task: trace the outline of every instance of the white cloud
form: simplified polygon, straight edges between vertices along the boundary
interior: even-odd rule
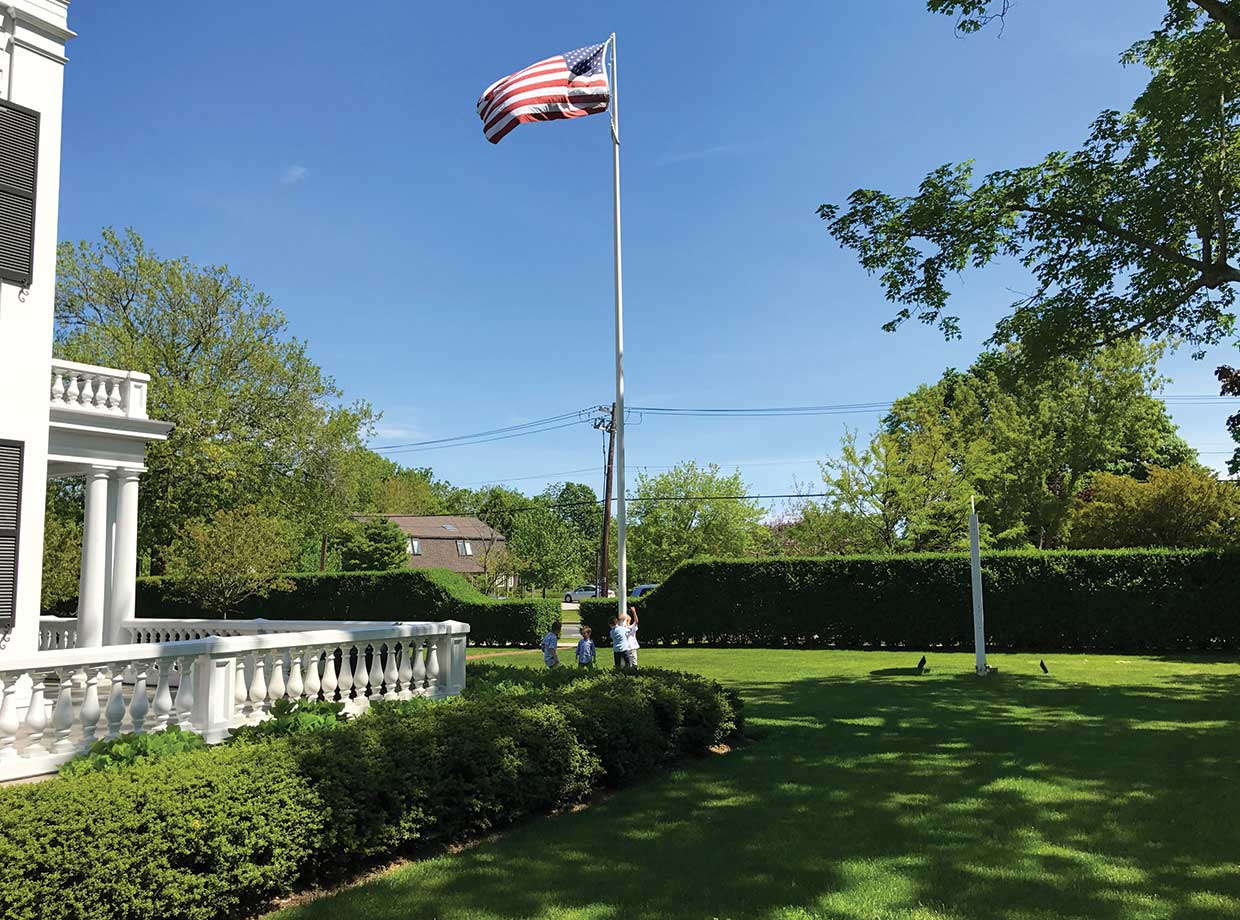
[[[306,181],[310,175],[310,170],[303,165],[297,164],[292,164],[285,169],[280,180],[282,184],[294,184]]]

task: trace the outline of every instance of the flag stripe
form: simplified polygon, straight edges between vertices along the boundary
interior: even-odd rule
[[[579,49],[539,61],[492,83],[478,100],[476,108],[483,125],[484,134],[491,143],[498,143],[519,124],[573,118],[607,111],[611,99],[604,61],[605,43]]]

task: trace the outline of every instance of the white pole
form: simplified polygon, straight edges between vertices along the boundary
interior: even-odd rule
[[[617,605],[618,614],[625,611],[627,596],[627,568],[625,490],[624,406],[622,269],[618,115],[618,96],[616,54],[616,36],[613,32],[609,39],[611,50],[611,130],[613,145],[613,200],[614,222],[615,300],[615,351],[616,393],[614,414],[616,457],[617,528],[618,532],[617,549],[618,554]]]
[[[971,561],[972,589],[972,604],[976,659],[975,666],[978,674],[983,675],[987,673],[981,567],[980,558],[980,536],[979,523],[973,499],[971,497],[971,512],[969,520],[969,530]]]

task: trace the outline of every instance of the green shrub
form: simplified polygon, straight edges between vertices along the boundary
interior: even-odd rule
[[[216,747],[154,762],[136,763],[123,770],[85,773],[28,785],[0,788],[0,916],[8,920],[208,920],[250,912],[266,899],[293,889],[311,853],[320,845],[329,815],[296,763],[290,744]]]
[[[143,734],[128,733],[109,740],[97,740],[88,751],[76,756],[61,766],[59,773],[65,776],[94,772],[113,772],[138,763],[149,763],[187,752],[204,749],[206,741],[199,735],[176,726],[170,726],[163,731]]]
[[[296,574],[285,577],[291,589],[274,592],[265,598],[247,600],[240,605],[238,618],[263,618],[277,620],[456,620],[471,624],[469,643],[477,645],[536,645],[561,610],[556,599],[495,600],[479,592],[459,573],[433,569],[406,569],[394,571]],[[180,601],[174,585],[167,577],[138,578],[136,604],[138,617],[179,618],[204,616],[203,612]]]
[[[740,706],[716,684],[696,676],[656,671],[629,674],[482,667],[470,667],[470,692],[450,701],[377,702],[360,718],[293,735],[297,711],[290,709],[281,732],[245,734],[248,740],[153,761],[138,759],[123,768],[82,772],[37,784],[0,788],[0,916],[8,920],[203,920],[254,913],[269,899],[298,885],[332,880],[407,846],[474,836],[523,817],[584,799],[599,781],[617,785],[683,754],[700,753],[740,727]],[[321,707],[307,707],[301,714],[335,715]]]
[[[657,591],[638,601],[642,645],[699,643],[714,645],[969,648],[973,646],[969,562],[964,554],[881,557],[835,557],[819,559],[699,560],[682,565]],[[1000,649],[1038,648],[1047,649],[1139,651],[1240,648],[1240,551],[1186,550],[1104,550],[1096,551],[1010,551],[987,553],[982,560],[988,647]],[[586,601],[581,608],[582,622],[604,636],[614,604]]]
[[[273,703],[270,712],[270,718],[255,724],[240,726],[229,731],[230,741],[247,742],[268,738],[330,730],[344,724],[349,718],[344,713],[344,703],[327,700],[318,701],[280,699]]]

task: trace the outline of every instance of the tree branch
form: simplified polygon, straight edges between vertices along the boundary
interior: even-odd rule
[[[1178,297],[1160,311],[1120,331],[1105,336],[1100,340],[1094,343],[1092,347],[1096,349],[1109,345],[1120,339],[1129,337],[1141,331],[1157,320],[1165,318],[1174,313],[1203,288],[1207,286],[1207,278],[1203,276],[1196,280]]]
[[[1240,14],[1225,0],[1193,0],[1209,17],[1222,25],[1228,37],[1234,40],[1240,38]]]
[[[1208,270],[1210,263],[1195,259],[1173,248],[1140,236],[1110,221],[1073,212],[1025,203],[1021,205],[1017,205],[1017,209],[1028,213],[1044,215],[1074,222],[1081,225],[1091,227],[1165,258],[1170,261],[1202,271]]]

